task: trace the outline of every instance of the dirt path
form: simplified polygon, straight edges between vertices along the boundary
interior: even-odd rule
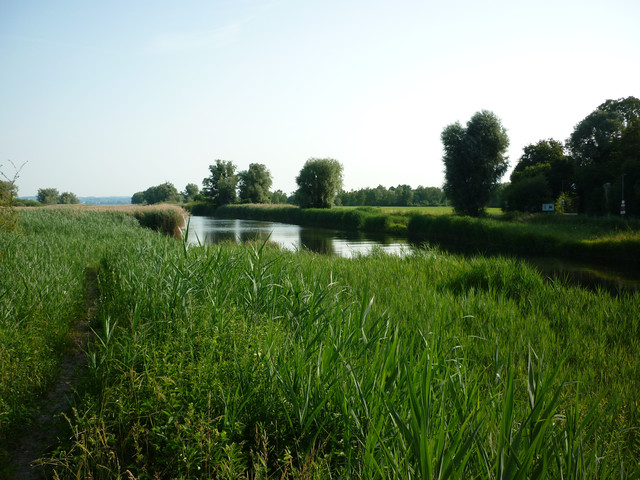
[[[86,365],[86,351],[88,343],[93,334],[88,323],[95,313],[99,296],[96,272],[88,269],[85,275],[85,316],[75,324],[72,333],[73,347],[63,360],[61,364],[59,376],[51,388],[44,402],[41,410],[34,420],[33,424],[16,439],[15,447],[12,453],[12,461],[15,473],[14,480],[38,480],[46,478],[44,468],[36,462],[58,444],[58,435],[64,420],[60,414],[70,412],[74,386],[79,373]]]

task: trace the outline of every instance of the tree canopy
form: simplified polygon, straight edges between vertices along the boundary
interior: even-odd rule
[[[202,180],[203,192],[206,199],[218,206],[236,202],[237,197],[236,190],[238,178],[235,172],[237,167],[230,161],[225,161],[217,159],[215,164],[209,166],[210,175]]]
[[[310,158],[305,164],[296,178],[296,182],[299,187],[295,194],[295,200],[298,205],[303,208],[331,208],[338,193],[342,187],[342,177],[343,167],[337,160],[330,158]]]
[[[58,199],[58,203],[61,204],[79,204],[80,202],[78,198],[74,193],[70,192],[64,192],[59,195]]]
[[[446,197],[441,189],[437,187],[427,187],[419,186],[413,190],[409,185],[400,185],[399,186],[387,188],[379,184],[376,188],[366,188],[348,191],[341,191],[338,196],[341,205],[348,206],[436,206],[446,205]]]
[[[58,203],[58,199],[59,193],[56,188],[42,188],[37,190],[37,200],[41,203],[47,205],[54,205]]]
[[[131,203],[134,204],[155,204],[165,202],[174,202],[178,200],[179,194],[175,186],[169,182],[165,182],[165,183],[155,186],[150,187],[142,192],[137,192],[132,196]]]
[[[622,197],[623,181],[628,213],[637,215],[640,211],[639,207],[640,199],[640,140],[640,100],[634,96],[615,100],[607,100],[575,126],[574,130],[567,142],[567,146],[576,163],[575,180],[581,213],[593,214],[618,213]]]
[[[505,155],[509,142],[506,130],[496,115],[488,110],[475,113],[464,128],[459,122],[446,126],[441,135],[444,148],[444,156],[445,174],[444,191],[458,214],[474,216],[478,216],[482,214],[493,189],[508,167],[508,161]]]
[[[270,190],[272,183],[272,177],[267,167],[263,164],[251,163],[248,170],[239,172],[238,176],[239,180],[239,196],[241,202],[260,203],[269,203],[270,199]]]
[[[511,183],[504,193],[506,202],[505,208],[509,210],[515,210],[535,212],[540,211],[543,203],[554,203],[564,191],[570,191],[574,184],[574,160],[566,154],[562,143],[553,139],[548,139],[524,147],[524,151],[510,177]]]
[[[185,202],[190,202],[195,200],[197,195],[201,192],[200,191],[198,185],[194,183],[188,183],[185,187],[184,191],[182,193]]]

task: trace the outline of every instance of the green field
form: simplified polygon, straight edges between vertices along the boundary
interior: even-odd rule
[[[67,413],[68,423],[44,461],[52,478],[637,478],[640,473],[639,401],[640,381],[640,294],[613,295],[544,280],[536,271],[512,259],[452,256],[432,248],[403,258],[378,255],[348,259],[282,251],[271,245],[219,245],[187,248],[182,242],[141,228],[132,216],[122,213],[46,210],[21,211],[19,233],[0,232],[0,358],[2,369],[0,389],[0,448],[7,452],[15,436],[38,410],[42,396],[57,375],[56,366],[67,348],[73,323],[84,314],[87,271],[96,272],[99,290],[98,311],[90,318],[97,335],[87,353],[85,376],[77,382],[73,411]],[[10,459],[4,458],[4,474],[11,479]]]

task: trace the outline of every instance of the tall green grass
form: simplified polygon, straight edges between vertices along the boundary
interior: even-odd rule
[[[638,362],[631,353],[637,349],[639,296],[612,297],[559,284],[546,284],[535,271],[509,260],[456,258],[433,250],[405,258],[376,255],[349,260],[283,252],[266,245],[235,246],[229,245],[185,249],[179,242],[140,243],[131,238],[106,251],[99,269],[101,308],[96,328],[100,334],[89,355],[90,368],[69,429],[73,442],[51,461],[60,476],[105,478],[129,471],[137,478],[169,477],[188,478],[286,477],[425,478],[609,478],[639,471],[637,432],[628,429],[637,425]]]
[[[133,218],[122,213],[114,214],[65,210],[21,210],[18,230],[12,232],[0,231],[0,362],[2,374],[0,378],[0,467],[12,437],[28,426],[50,384],[57,375],[59,361],[70,345],[69,337],[71,326],[84,315],[85,295],[84,279],[87,268],[96,267],[106,245],[118,242],[134,234],[141,242],[144,235]]]
[[[46,462],[53,476],[62,478],[477,478],[635,478],[640,474],[637,393],[640,389],[638,352],[640,297],[636,294],[611,295],[544,281],[536,271],[514,260],[458,257],[430,249],[405,258],[375,254],[350,260],[282,251],[268,244],[192,246],[136,228],[126,216],[87,215],[59,218],[38,211],[25,221],[22,236],[1,237],[41,251],[53,231],[64,232],[59,243],[68,242],[67,264],[75,265],[64,281],[76,285],[75,302],[81,298],[83,265],[97,264],[100,303],[92,326],[98,335],[88,351],[86,375],[77,387],[76,404],[63,441]],[[36,271],[49,261],[51,273],[37,277],[40,290],[59,280],[53,273],[63,262],[52,256],[30,261]],[[74,306],[53,295],[49,309],[67,313],[59,320],[50,315],[42,325],[68,324]],[[20,297],[16,305],[34,305],[33,301]]]

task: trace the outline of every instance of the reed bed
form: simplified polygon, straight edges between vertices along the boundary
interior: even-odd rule
[[[77,391],[76,405],[61,444],[45,462],[53,476],[69,478],[636,478],[640,474],[637,393],[640,389],[638,352],[640,296],[626,293],[617,297],[543,280],[536,271],[511,259],[456,257],[432,248],[405,258],[374,254],[349,260],[282,251],[269,244],[194,246],[130,226],[132,219],[84,214],[60,223],[59,229],[96,241],[96,247],[70,246],[79,269],[69,273],[70,283],[81,284],[83,262],[97,262],[100,304],[93,326],[98,336],[87,354],[87,372]],[[42,211],[25,218],[24,239],[48,238],[55,221]],[[126,224],[106,242],[96,240],[112,229],[114,221]],[[58,277],[40,277],[40,289]],[[86,223],[97,222],[94,230],[84,228]],[[58,298],[58,310],[67,308]]]
[[[96,268],[105,246],[133,235],[140,239],[143,235],[133,217],[120,212],[103,213],[62,209],[20,209],[18,229],[12,232],[0,231],[0,361],[2,374],[0,381],[0,458],[7,445],[7,438],[28,424],[44,393],[57,374],[58,362],[70,344],[69,335],[71,325],[84,314],[84,279],[87,268]]]

